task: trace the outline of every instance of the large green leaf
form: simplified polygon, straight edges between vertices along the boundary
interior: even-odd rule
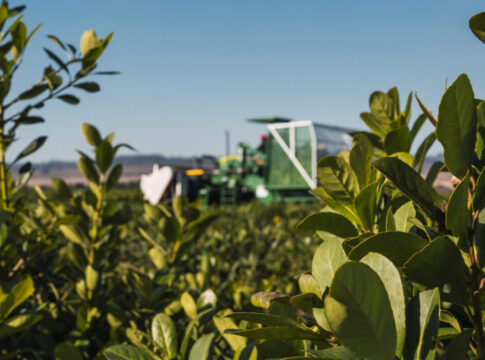
[[[312,275],[316,280],[321,291],[324,292],[326,288],[330,286],[335,273],[338,268],[347,261],[347,257],[338,239],[330,237],[319,246],[314,255],[312,263]]]
[[[468,236],[469,228],[471,220],[471,214],[468,205],[468,196],[470,180],[470,176],[468,175],[461,180],[461,181],[454,190],[447,205],[446,215],[445,220],[447,228],[452,231],[453,235],[464,237]]]
[[[385,146],[387,154],[392,154],[398,152],[408,152],[411,146],[412,138],[409,130],[407,126],[401,126],[401,127],[388,133],[385,138]]]
[[[380,195],[380,181],[376,181],[363,189],[358,195],[355,200],[355,207],[358,215],[363,225],[367,230],[371,231],[373,227],[376,213],[377,205],[378,200]],[[356,236],[356,234],[350,236]]]
[[[335,211],[344,216],[352,222],[359,223],[359,219],[356,213],[355,207],[353,203],[351,204],[344,204],[340,202],[335,200],[326,192],[324,188],[320,186],[315,189],[309,191],[311,194],[321,201],[326,205]]]
[[[383,283],[375,271],[365,264],[357,262],[349,262],[342,265],[337,271],[332,282],[329,295],[325,299],[324,308],[327,319],[333,332],[341,343],[346,347],[362,356],[377,360],[383,359],[393,360],[396,352],[397,336],[393,313],[387,292]]]
[[[100,143],[96,150],[96,162],[100,171],[104,174],[109,168],[112,164],[114,158],[115,152],[114,154],[114,149],[110,143],[106,140],[105,140]]]
[[[352,204],[359,191],[358,181],[356,176],[349,164],[339,157],[334,156],[330,156],[321,159],[318,164],[317,174],[321,185],[325,190],[334,200],[344,204]]]
[[[173,359],[177,354],[178,342],[177,338],[177,334],[174,323],[169,316],[163,313],[158,313],[152,321],[151,331],[154,342],[162,348],[166,353],[169,359]]]
[[[135,359],[140,360],[154,360],[154,358],[144,351],[135,347],[131,345],[121,344],[123,345],[115,345],[108,348],[103,352],[104,356],[109,360],[131,360]]]
[[[477,124],[473,90],[467,75],[461,74],[457,79],[446,91],[439,106],[438,123],[436,131],[438,139],[444,147],[444,157],[445,163],[449,171],[459,178],[464,177],[471,165],[473,157],[475,146]]]
[[[370,253],[360,260],[371,267],[379,276],[384,285],[389,298],[394,318],[396,329],[397,338],[396,343],[396,355],[399,359],[401,357],[404,345],[406,324],[405,321],[405,298],[400,273],[390,260],[380,254],[374,253]]]
[[[220,333],[231,347],[234,352],[246,346],[246,338],[237,336],[226,333],[226,330],[231,329],[236,329],[237,327],[233,320],[227,317],[223,317],[224,315],[223,313],[222,316],[214,316],[213,319],[214,324]]]
[[[478,39],[485,43],[485,12],[481,12],[481,13],[475,15],[470,18],[469,22],[469,26],[471,30],[475,35]]]
[[[207,334],[202,336],[196,341],[191,350],[189,354],[189,360],[212,360],[213,358],[214,339],[215,335],[213,334]]]
[[[396,158],[390,157],[385,157],[374,162],[374,166],[381,172],[400,190],[409,198],[422,208],[429,216],[436,216],[437,209],[443,202],[443,201],[433,188],[417,173],[408,165]]]
[[[78,161],[77,165],[80,172],[91,182],[93,182],[97,184],[99,183],[99,174],[94,165],[93,161],[87,157],[83,157],[78,160]]]
[[[186,292],[182,293],[180,300],[182,306],[187,316],[191,319],[195,319],[197,316],[197,306],[195,301],[191,295],[186,291]]]
[[[404,359],[426,360],[431,358],[427,356],[433,351],[433,341],[438,332],[439,318],[440,298],[438,289],[435,289],[421,292],[408,303],[406,310],[406,337],[404,351]]]
[[[9,314],[29,297],[34,293],[34,285],[31,277],[28,275],[25,279],[15,284],[10,291],[6,297],[0,299],[0,320],[7,318]]]
[[[299,223],[297,225],[297,230],[304,231],[324,231],[343,238],[357,236],[358,232],[354,225],[345,217],[337,213],[325,212],[320,212],[309,215]]]
[[[467,304],[468,298],[468,289],[466,281],[467,275],[467,269],[460,252],[456,245],[446,236],[440,236],[432,241],[419,252],[412,256],[404,265],[403,271],[410,280],[423,285],[429,288],[440,287],[447,283],[451,285],[454,293],[458,297],[460,304]]]
[[[413,255],[425,247],[429,242],[417,235],[405,232],[393,231],[389,232],[382,232],[368,238],[352,249],[349,254],[349,258],[353,260],[359,260],[370,252],[376,252],[383,255],[393,262],[396,266],[400,267]]]
[[[373,168],[372,170],[373,149],[372,144],[366,135],[362,134],[356,134],[353,138],[353,147],[350,153],[350,165],[355,173],[358,180],[359,186],[362,189],[368,185],[371,181]]]

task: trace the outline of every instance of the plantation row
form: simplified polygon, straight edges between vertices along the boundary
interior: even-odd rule
[[[484,315],[485,219],[481,211],[485,206],[485,103],[476,98],[467,75],[460,75],[443,95],[436,119],[418,98],[423,114],[411,121],[411,93],[402,109],[397,88],[370,95],[370,110],[360,116],[370,130],[353,133],[353,149],[318,161],[319,187],[312,191],[320,205],[245,205],[201,210],[200,202],[188,203],[184,197],[175,197],[171,205],[146,205],[135,195],[125,201],[116,186],[124,169],[114,160],[119,149],[130,145],[114,143],[114,133],[103,137],[94,126],[84,123],[81,132],[93,152],[79,154],[78,168],[90,183],[88,189],[71,189],[60,179],[52,179],[52,189],[25,189],[33,170],[29,162],[21,165],[18,175],[12,176],[12,166],[40,148],[47,138],[42,136],[34,140],[8,165],[4,159],[20,128],[45,121],[34,112],[55,98],[75,106],[80,100],[69,91],[98,92],[99,84],[85,79],[95,75],[110,75],[114,72],[96,71],[98,61],[107,47],[112,35],[100,41],[92,30],[82,34],[80,51],[54,36],[48,36],[67,56],[66,62],[50,50],[45,50],[52,64],[46,67],[39,81],[18,95],[10,95],[11,82],[34,31],[29,33],[20,15],[24,7],[11,8],[5,1],[0,8],[0,29],[4,34],[0,47],[1,86],[0,100],[0,359],[225,359],[310,358],[338,360],[357,359],[485,359]],[[420,175],[426,152],[437,139],[444,147],[444,163],[434,163],[424,180]],[[444,200],[431,186],[440,171],[449,171],[455,176],[453,193]],[[409,151],[423,124],[429,120],[435,127],[412,156]],[[470,19],[471,31],[485,43],[485,12]]]

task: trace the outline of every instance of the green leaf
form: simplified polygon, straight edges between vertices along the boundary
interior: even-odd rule
[[[0,320],[6,319],[11,312],[21,304],[29,297],[34,293],[34,285],[31,277],[27,276],[25,279],[15,284],[8,295],[0,301]]]
[[[163,352],[158,346],[154,344],[150,336],[147,334],[137,329],[131,328],[127,328],[125,332],[127,337],[130,342],[140,349],[144,351],[150,355],[155,359],[159,360],[161,358],[155,353],[163,354]]]
[[[468,205],[468,195],[470,180],[470,176],[468,175],[461,180],[461,181],[454,190],[448,203],[445,215],[445,220],[446,226],[455,236],[464,238],[468,236],[469,228],[471,220],[471,214]]]
[[[355,173],[358,180],[359,186],[362,190],[366,186],[371,182],[372,174],[373,168],[372,170],[373,149],[372,144],[366,135],[362,134],[356,134],[353,138],[353,147],[350,153],[350,165]]]
[[[88,52],[97,47],[99,42],[98,38],[96,34],[93,30],[88,30],[83,33],[83,34],[81,38],[80,48],[81,50],[81,54],[84,58]]]
[[[80,100],[75,96],[71,94],[65,94],[63,95],[57,96],[58,99],[62,100],[62,101],[72,105],[76,105],[79,104]]]
[[[154,358],[144,351],[135,347],[131,345],[127,345],[123,344],[124,345],[115,345],[108,348],[103,352],[104,356],[109,360],[134,360],[132,359],[141,360],[154,360]]]
[[[425,247],[428,243],[428,241],[415,234],[395,231],[391,231],[389,232],[382,232],[370,237],[359,244],[350,251],[349,258],[353,260],[359,260],[370,252],[376,252],[386,257],[399,267],[403,265],[411,256]]]
[[[355,208],[363,226],[368,230],[372,230],[374,223],[376,213],[377,205],[378,200],[380,195],[380,181],[376,181],[363,189],[358,195],[355,200]],[[356,234],[351,236],[356,236]]]
[[[25,100],[33,98],[41,94],[46,90],[48,89],[48,85],[46,84],[40,84],[32,87],[26,91],[20,94],[19,97],[20,100]]]
[[[264,291],[262,292],[257,292],[251,296],[251,303],[253,306],[265,309],[269,309],[271,302],[276,301],[285,303],[289,303],[289,296],[285,294],[279,292],[273,291]]]
[[[477,38],[483,42],[485,42],[485,12],[481,12],[481,13],[475,15],[471,17],[469,21],[469,25],[470,29]]]
[[[395,221],[395,227],[397,231],[407,232],[411,226],[408,223],[408,219],[416,216],[416,211],[415,211],[413,203],[410,201],[404,204],[405,205],[400,206],[393,216]]]
[[[477,115],[477,125],[475,150],[475,154],[474,165],[480,168],[483,168],[485,164],[485,102],[481,102],[477,107],[476,113]]]
[[[374,162],[374,166],[381,172],[405,195],[417,204],[430,216],[436,216],[437,209],[443,202],[443,201],[433,188],[417,173],[408,165],[396,158],[390,157],[385,157]]]
[[[444,147],[444,157],[445,163],[449,171],[459,178],[464,177],[471,165],[473,157],[475,146],[477,123],[473,90],[467,75],[461,74],[457,79],[446,91],[439,106],[438,123],[436,131],[438,139]]]
[[[358,232],[352,222],[340,214],[328,212],[319,212],[310,215],[303,219],[296,227],[298,231],[324,231],[343,238],[357,236]]]
[[[451,285],[461,304],[467,304],[469,294],[466,280],[467,276],[467,268],[461,255],[460,251],[450,238],[446,236],[440,236],[432,241],[420,251],[411,257],[404,265],[403,271],[410,280],[425,286],[429,288],[440,287],[447,283]]]
[[[421,292],[408,303],[406,310],[406,337],[404,351],[404,358],[409,359],[415,359],[424,360],[429,358],[433,359],[435,357],[428,357],[433,351],[433,341],[436,337],[438,332],[439,318],[440,298],[438,289],[435,289]]]
[[[308,192],[314,196],[326,205],[337,212],[344,216],[352,222],[359,223],[359,219],[356,213],[354,203],[345,205],[335,200],[320,186]]]
[[[485,169],[484,167],[479,175],[477,181],[476,180],[475,190],[473,194],[473,208],[476,212],[484,208],[485,206]]]
[[[56,193],[57,192],[62,198],[68,199],[72,197],[72,193],[69,187],[62,178],[52,178],[51,181],[52,183],[52,187]]]
[[[111,170],[108,176],[106,183],[108,190],[113,188],[117,184],[121,177],[123,171],[123,167],[122,164],[116,164]]]
[[[251,312],[239,312],[233,313],[227,315],[228,318],[239,320],[243,320],[269,326],[296,326],[299,324],[295,320],[283,316]]]
[[[213,334],[207,334],[202,336],[196,341],[191,350],[189,354],[189,360],[212,360],[213,358],[214,339],[215,335]]]
[[[258,352],[257,347],[253,344],[249,344],[243,348],[236,351],[234,355],[233,360],[257,360],[258,358]]]
[[[236,335],[243,336],[250,339],[281,340],[323,340],[326,336],[323,334],[319,334],[308,329],[292,325],[290,326],[271,326],[246,330],[240,330],[230,332]]]
[[[180,300],[185,313],[191,319],[195,319],[197,316],[197,306],[195,301],[191,295],[187,292],[183,292],[181,296]]]
[[[225,339],[232,349],[233,351],[237,351],[237,350],[245,347],[246,343],[246,339],[238,336],[225,333],[226,330],[231,329],[237,329],[237,326],[232,319],[226,317],[214,316],[213,319],[214,324],[223,338]]]
[[[77,165],[80,172],[90,181],[96,183],[94,184],[99,184],[99,174],[95,167],[93,162],[90,158],[83,157],[78,160],[78,161]]]
[[[99,273],[94,268],[91,264],[88,264],[85,270],[85,273],[86,285],[89,290],[95,290],[97,286],[99,278]]]
[[[394,359],[397,340],[396,327],[390,302],[384,285],[375,271],[365,264],[356,262],[349,262],[342,265],[336,272],[330,288],[329,295],[325,298],[324,307],[326,316],[332,330],[342,345],[362,356],[377,360],[383,359],[390,360]]]
[[[170,359],[176,358],[178,345],[177,334],[174,324],[169,316],[162,313],[158,313],[152,321],[151,331],[154,342],[162,348],[166,353]]]
[[[376,253],[370,253],[360,260],[366,264],[379,275],[380,278],[383,283],[389,298],[394,318],[396,329],[397,338],[395,355],[399,358],[401,357],[404,345],[406,324],[405,321],[405,298],[400,274],[396,267],[385,257]]]
[[[320,299],[322,296],[323,290],[320,289],[317,281],[312,275],[308,274],[301,274],[298,280],[299,287],[302,294],[312,293],[319,297]]]
[[[54,350],[55,360],[83,360],[82,354],[80,352],[77,348],[76,346],[69,342],[65,342],[59,344],[55,346]]]
[[[81,127],[82,134],[88,144],[89,144],[96,147],[100,145],[102,141],[102,138],[99,132],[96,127],[88,123],[83,123]]]
[[[429,135],[426,138],[419,147],[414,158],[414,161],[413,166],[419,174],[422,172],[422,168],[426,155],[428,151],[436,140],[436,136],[435,132],[434,132]]]
[[[387,154],[392,154],[398,152],[408,152],[411,146],[412,138],[409,130],[407,126],[401,126],[401,127],[388,133],[385,138],[385,146]]]
[[[84,247],[89,241],[86,236],[83,232],[78,226],[72,225],[61,225],[60,224],[59,229],[61,232],[67,239]]]
[[[112,164],[114,157],[115,153],[113,148],[112,146],[108,141],[104,140],[99,145],[96,149],[96,162],[100,171],[104,174],[109,168]]]
[[[9,318],[4,322],[0,326],[0,340],[15,333],[22,332],[36,323],[41,320],[42,316],[37,314],[36,315],[28,314],[23,314],[15,316]]]
[[[94,93],[100,91],[100,85],[95,82],[83,82],[85,83],[80,83],[73,86],[76,88],[82,89],[90,93]]]
[[[347,261],[347,257],[339,241],[334,238],[328,238],[319,246],[314,255],[312,263],[312,275],[316,280],[321,291],[325,291],[326,287],[329,287],[331,283],[335,273],[339,267]]]
[[[44,50],[47,54],[49,58],[53,60],[57,65],[69,74],[70,74],[70,72],[67,66],[58,56],[48,49],[46,48],[44,48]]]
[[[445,360],[467,360],[467,352],[469,348],[470,338],[472,334],[472,329],[467,329],[455,337],[448,346],[446,353]]]
[[[359,187],[357,178],[350,165],[340,158],[335,156],[330,156],[321,159],[318,164],[317,172],[319,181],[324,189],[330,196],[333,199],[338,202],[345,204],[352,204],[359,191]]]
[[[46,121],[41,117],[35,116],[22,116],[16,120],[15,121],[16,124],[21,125],[28,125],[42,123]]]
[[[58,45],[65,51],[66,51],[66,48],[64,44],[54,35],[47,35],[47,39],[48,38]]]
[[[308,350],[307,352],[313,356],[319,359],[334,360],[364,360],[350,350],[344,347],[337,346],[321,350]]]
[[[15,162],[33,153],[39,149],[45,142],[47,138],[47,136],[42,136],[35,139],[25,147],[19,155],[18,154],[14,161]]]

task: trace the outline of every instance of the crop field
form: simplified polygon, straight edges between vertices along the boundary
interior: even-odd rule
[[[485,201],[485,101],[476,96],[467,74],[460,75],[444,90],[436,117],[415,93],[402,99],[396,87],[370,94],[369,109],[359,114],[367,130],[345,133],[350,148],[315,160],[315,175],[312,179],[302,167],[290,175],[286,170],[276,173],[276,178],[299,174],[306,193],[292,198],[302,201],[240,201],[235,204],[214,205],[199,194],[191,201],[179,194],[148,203],[138,188],[119,184],[124,168],[116,159],[120,148],[133,150],[130,144],[116,142],[113,133],[102,134],[95,125],[84,122],[79,130],[90,151],[78,151],[77,167],[86,186],[70,186],[61,178],[52,178],[48,187],[29,184],[35,168],[26,159],[43,146],[46,136],[35,137],[18,155],[9,146],[22,135],[19,129],[46,121],[36,112],[55,99],[74,106],[80,101],[73,91],[95,93],[101,90],[93,75],[109,76],[117,73],[97,69],[113,35],[100,39],[92,29],[82,35],[80,49],[49,34],[54,50],[44,49],[50,61],[37,83],[13,95],[16,72],[36,29],[28,31],[21,15],[24,9],[2,2],[0,9],[0,68],[2,76],[0,83],[0,360],[15,359],[80,360],[84,359],[203,360],[313,359],[332,360],[485,359]],[[485,44],[485,12],[470,18],[470,31]],[[435,141],[444,148],[443,161],[437,160],[423,172],[426,155]],[[258,173],[263,159],[258,149],[252,168]],[[414,98],[422,112],[416,117],[410,113]],[[417,143],[427,121],[434,127]],[[231,199],[241,200],[236,190]],[[56,53],[67,52],[67,60]],[[219,199],[226,200],[230,197],[221,193]],[[313,201],[304,202],[310,192]],[[272,200],[289,200],[275,196]]]

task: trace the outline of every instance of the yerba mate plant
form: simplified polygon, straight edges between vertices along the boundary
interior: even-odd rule
[[[298,226],[302,229],[315,230],[324,239],[313,258],[311,273],[302,274],[299,280],[301,294],[292,297],[279,293],[260,293],[253,295],[253,304],[264,309],[266,313],[235,313],[228,317],[258,323],[260,327],[232,332],[256,341],[256,349],[271,346],[276,350],[270,355],[279,357],[338,359],[485,359],[485,340],[483,327],[485,270],[484,251],[485,164],[485,103],[475,97],[469,78],[462,74],[446,91],[441,100],[437,119],[420,103],[428,118],[436,127],[436,131],[425,139],[414,158],[408,153],[412,130],[403,127],[406,112],[398,114],[398,98],[392,94],[374,93],[370,99],[371,113],[363,113],[362,118],[374,133],[355,134],[352,152],[319,160],[318,174],[321,185],[314,193],[328,205],[320,212],[309,216]],[[441,164],[433,166],[426,180],[419,175],[424,154],[436,137],[444,149],[444,169],[456,177],[452,194],[444,200],[431,186]],[[470,18],[470,28],[479,39],[485,42],[485,12]]]

